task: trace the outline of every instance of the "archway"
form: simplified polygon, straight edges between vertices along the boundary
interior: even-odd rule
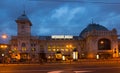
[[[98,50],[111,50],[111,43],[109,39],[108,39],[102,38],[104,39],[100,39],[98,42]]]
[[[112,56],[111,52],[107,52],[107,50],[111,50],[111,41],[109,39],[103,38],[99,40],[98,41],[98,52],[99,50],[98,54],[101,59],[105,59],[112,58]]]

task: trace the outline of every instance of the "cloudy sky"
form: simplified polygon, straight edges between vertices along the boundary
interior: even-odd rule
[[[119,35],[120,33],[120,1],[118,0],[0,0],[0,35],[4,33],[8,34],[9,36],[16,35],[17,35],[17,25],[15,21],[23,12],[25,10],[27,15],[31,21],[33,25],[32,28],[32,35],[50,35],[59,34],[79,35],[82,30],[90,23],[92,22],[92,18],[95,23],[105,26],[110,30],[111,30],[114,28],[116,28],[118,32]]]

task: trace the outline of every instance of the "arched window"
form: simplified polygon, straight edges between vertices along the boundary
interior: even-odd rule
[[[102,38],[104,39],[100,39],[98,42],[98,50],[111,50],[111,43],[109,39],[108,39]]]
[[[24,43],[22,43],[22,47],[25,47],[27,45]]]

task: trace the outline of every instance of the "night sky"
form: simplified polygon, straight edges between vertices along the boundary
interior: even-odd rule
[[[78,36],[83,29],[90,23],[91,23],[93,19],[93,22],[104,26],[111,30],[114,28],[116,28],[118,32],[119,35],[120,33],[120,1],[118,0],[0,0],[0,35],[4,33],[7,34],[8,34],[9,37],[15,35],[17,35],[17,25],[15,21],[19,16],[23,14],[24,10],[31,21],[33,25],[31,29],[32,35],[37,36],[51,35],[55,35],[59,34],[65,35],[69,34],[70,35],[76,35]]]

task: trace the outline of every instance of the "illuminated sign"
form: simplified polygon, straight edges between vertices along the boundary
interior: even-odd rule
[[[69,35],[52,35],[51,38],[54,39],[73,39],[73,36]]]

